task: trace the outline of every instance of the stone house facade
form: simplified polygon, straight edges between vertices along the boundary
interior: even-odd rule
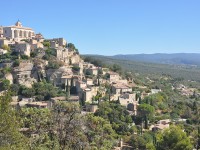
[[[117,82],[120,78],[119,74],[115,72],[110,72],[108,73],[109,77],[109,81],[112,82]]]
[[[23,42],[18,42],[15,44],[15,48],[14,51],[20,53],[21,55],[25,55],[30,56],[31,49],[31,45],[29,43]]]
[[[125,84],[121,84],[117,83],[119,84],[114,84],[111,86],[112,90],[112,93],[115,94],[120,94],[128,92],[132,92],[132,88],[129,86]]]
[[[22,39],[30,39],[34,37],[35,36],[34,32],[31,28],[25,27],[23,27],[21,22],[17,21],[15,25],[11,26],[3,27],[3,36],[7,38],[14,39],[17,41],[20,41]]]

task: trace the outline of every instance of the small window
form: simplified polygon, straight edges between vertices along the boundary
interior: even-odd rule
[[[7,33],[7,31],[5,29],[5,33]]]

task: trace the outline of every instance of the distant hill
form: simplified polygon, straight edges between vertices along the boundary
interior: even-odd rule
[[[123,70],[129,71],[141,74],[148,76],[149,74],[156,75],[160,75],[164,74],[172,76],[174,78],[183,78],[187,80],[192,80],[199,81],[200,83],[200,66],[189,65],[185,65],[186,63],[179,64],[175,64],[175,60],[176,61],[174,58],[173,64],[164,64],[166,63],[161,64],[158,60],[156,64],[154,59],[150,60],[153,62],[148,62],[145,60],[146,61],[141,61],[145,59],[145,55],[140,61],[136,60],[128,60],[126,57],[126,59],[123,57],[119,57],[119,60],[116,56],[110,57],[111,56],[93,55],[81,55],[84,56],[89,56],[94,58],[95,59],[102,61],[103,63],[108,65],[117,64],[121,66]],[[198,59],[196,57],[197,61],[200,57],[198,53]],[[120,56],[126,56],[124,55],[117,55]],[[147,57],[150,58],[150,56]]]
[[[196,65],[200,66],[200,53],[183,53],[167,54],[157,53],[155,54],[142,54],[118,55],[111,56],[112,58],[126,60],[131,60],[144,62],[148,62],[164,64],[174,64],[191,65]]]

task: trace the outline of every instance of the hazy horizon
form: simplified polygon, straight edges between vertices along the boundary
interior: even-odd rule
[[[200,51],[199,53],[195,53],[189,52],[191,53],[187,52],[189,53],[185,52],[175,53],[177,52],[173,53],[139,53],[125,54],[115,54],[111,55],[97,54],[88,54],[90,53],[84,54],[83,52],[83,55],[96,55],[109,56],[122,55],[148,55],[161,54],[171,55],[176,54],[200,54]]]

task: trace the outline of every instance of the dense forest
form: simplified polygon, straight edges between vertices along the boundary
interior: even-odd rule
[[[118,59],[110,57],[98,55],[83,55],[83,57],[87,57],[88,56],[93,58],[98,61],[102,61],[105,64],[112,64],[110,65],[116,64],[120,65],[123,69],[125,71],[131,71],[135,73],[138,73],[145,76],[152,75],[156,76],[159,75],[159,76],[165,74],[163,75],[168,75],[173,77],[174,78],[182,78],[187,80],[191,80],[200,81],[200,77],[199,76],[200,72],[200,68],[196,66],[182,65],[168,64],[150,63],[138,61],[134,61],[128,60]]]
[[[0,123],[1,127],[0,134],[0,148],[5,150],[10,149],[20,149],[18,150],[26,149],[37,150],[50,149],[54,150],[58,149],[62,150],[69,149],[92,149],[90,150],[99,149],[112,149],[120,140],[123,136],[124,141],[131,145],[133,149],[149,149],[153,150],[155,149],[162,150],[167,149],[182,150],[180,149],[190,150],[198,141],[199,133],[194,124],[198,125],[199,118],[195,118],[195,114],[200,111],[195,106],[186,106],[182,103],[177,107],[175,101],[171,109],[155,103],[159,100],[161,104],[165,105],[167,97],[161,93],[160,95],[154,95],[157,97],[147,97],[139,107],[139,111],[142,115],[137,118],[130,116],[125,107],[122,107],[118,102],[110,102],[108,101],[100,103],[98,111],[93,114],[84,115],[80,113],[81,109],[79,105],[72,103],[58,103],[51,109],[23,108],[19,110],[12,109],[9,104],[10,100],[9,92],[5,95],[0,97]],[[188,114],[186,109],[190,109],[191,112],[189,117],[193,119],[186,124],[179,123],[161,132],[156,132],[156,133],[142,129],[143,119],[141,118],[149,118],[149,122],[154,122],[169,115],[176,118],[174,115],[184,115]],[[159,109],[163,111],[160,115],[155,111]],[[174,111],[166,113],[169,109]],[[131,125],[134,121],[136,125]],[[187,132],[183,132],[183,127]],[[147,125],[145,120],[144,119],[145,126]],[[188,108],[182,109],[183,106]],[[190,135],[193,139],[189,138]]]

